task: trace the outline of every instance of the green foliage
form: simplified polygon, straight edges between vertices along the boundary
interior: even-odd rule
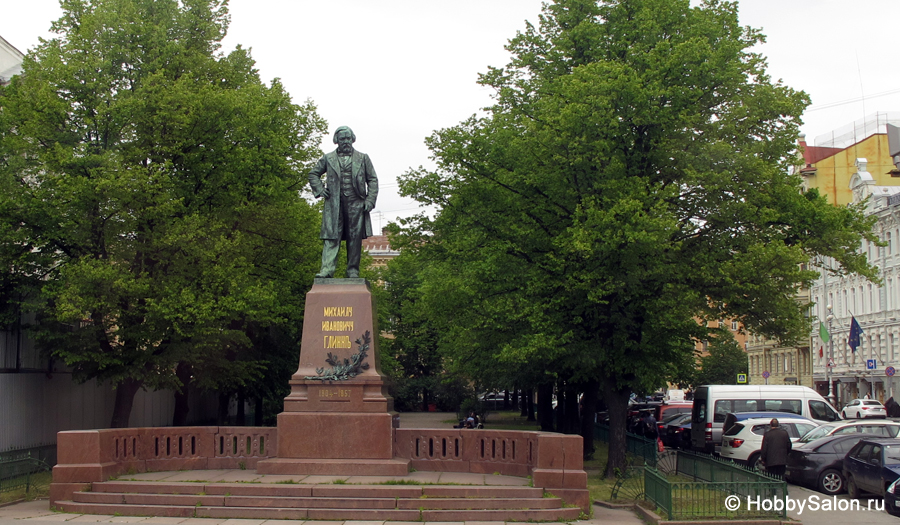
[[[25,58],[22,74],[0,92],[0,217],[4,274],[0,286],[15,287],[19,298],[32,297],[41,319],[35,333],[45,346],[72,367],[78,379],[96,378],[118,384],[129,381],[154,389],[182,386],[172,372],[179,361],[194,366],[193,381],[202,388],[230,391],[251,387],[272,364],[271,354],[295,350],[297,315],[318,252],[316,210],[300,197],[303,167],[318,155],[319,136],[325,127],[311,103],[295,106],[277,79],[268,86],[260,81],[249,53],[241,47],[224,56],[218,49],[229,22],[224,0],[64,0],[62,17],[52,26],[58,37],[44,41]]]
[[[614,426],[622,424],[628,393],[649,390],[694,366],[694,342],[710,338],[704,321],[725,318],[737,320],[754,333],[787,341],[809,334],[808,322],[794,296],[817,275],[803,266],[814,255],[827,255],[840,261],[842,270],[874,278],[874,268],[855,252],[862,237],[872,238],[871,223],[858,208],[835,208],[814,192],[803,192],[798,178],[788,173],[807,96],[767,77],[764,58],[751,49],[764,38],[758,31],[739,25],[736,3],[707,0],[694,7],[686,0],[557,0],[546,5],[539,27],[530,26],[510,41],[511,63],[483,74],[480,83],[496,90],[496,102],[486,114],[434,133],[427,141],[437,161],[437,171],[413,170],[400,178],[401,192],[440,209],[436,217],[407,220],[397,242],[421,260],[419,301],[438,335],[437,343],[451,368],[465,370],[487,383],[512,379],[522,384],[600,380]],[[624,459],[624,435],[614,430],[608,472]]]
[[[699,367],[695,370],[691,385],[696,386],[707,384],[726,385],[737,384],[737,374],[748,374],[749,366],[747,354],[734,339],[727,330],[722,330],[710,339],[708,349],[709,354],[700,358]]]

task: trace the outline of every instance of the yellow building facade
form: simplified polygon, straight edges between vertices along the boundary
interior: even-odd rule
[[[900,171],[896,170],[890,155],[886,127],[888,121],[896,125],[900,114],[876,113],[832,132],[815,137],[815,145],[808,144],[805,136],[801,135],[798,143],[799,157],[793,172],[801,177],[803,190],[816,189],[832,203],[843,207],[854,202],[851,180],[858,172],[860,158],[878,186],[900,185]],[[819,346],[814,345],[812,337],[797,347],[785,346],[750,333],[747,344],[750,383],[777,385],[787,384],[807,386],[827,395],[827,384],[822,377],[814,376],[813,366],[819,357]],[[797,298],[801,304],[810,304],[810,292],[802,289]],[[811,318],[811,325],[817,328],[820,319]]]

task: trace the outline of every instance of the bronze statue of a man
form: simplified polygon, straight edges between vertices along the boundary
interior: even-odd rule
[[[333,141],[337,146],[337,150],[327,154],[318,161],[309,174],[310,185],[316,198],[324,197],[324,209],[320,236],[324,241],[321,270],[315,276],[329,278],[334,276],[341,240],[346,240],[347,250],[347,278],[358,278],[362,244],[362,239],[372,236],[370,211],[374,208],[378,192],[378,180],[369,156],[354,149],[355,135],[349,127],[343,125],[334,132]],[[321,178],[326,175],[324,184]]]

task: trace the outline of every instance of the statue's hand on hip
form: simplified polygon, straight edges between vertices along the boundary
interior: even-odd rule
[[[326,199],[328,199],[330,196],[330,192],[327,187],[325,188],[323,188],[322,194],[320,195]]]
[[[364,206],[366,212],[371,212],[374,207],[374,206],[372,203],[368,202],[366,202]]]

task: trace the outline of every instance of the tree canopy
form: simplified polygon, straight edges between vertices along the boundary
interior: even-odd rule
[[[422,277],[422,304],[427,304],[439,334],[438,346],[458,365],[482,374],[530,375],[538,381],[599,382],[610,410],[612,429],[608,474],[623,466],[625,410],[629,392],[656,389],[669,377],[683,377],[694,366],[694,342],[708,338],[704,320],[733,318],[755,333],[788,341],[809,333],[795,293],[817,275],[804,266],[811,256],[824,253],[841,261],[843,270],[873,277],[874,271],[856,250],[863,235],[871,239],[870,223],[857,208],[835,208],[814,191],[805,191],[787,168],[794,156],[800,116],[810,99],[805,95],[769,78],[765,61],[752,47],[764,39],[759,31],[739,25],[736,3],[707,0],[693,8],[688,0],[556,0],[546,5],[538,26],[529,25],[509,41],[510,64],[483,73],[479,83],[495,90],[495,103],[485,113],[433,134],[427,141],[437,164],[437,170],[415,169],[401,178],[401,192],[440,209],[436,217],[408,220],[400,241],[429,263]]]
[[[240,47],[225,55],[219,50],[229,22],[225,0],[62,0],[63,16],[51,27],[57,36],[44,41],[25,57],[22,73],[0,92],[0,233],[5,284],[18,289],[41,314],[37,334],[47,349],[73,367],[78,379],[96,378],[118,386],[112,426],[127,426],[132,397],[139,388],[181,387],[175,365],[189,364],[196,385],[232,391],[260,378],[279,338],[276,327],[290,337],[318,257],[317,211],[298,194],[306,179],[303,167],[316,158],[324,124],[311,102],[295,105],[278,80],[263,84],[247,51]]]

